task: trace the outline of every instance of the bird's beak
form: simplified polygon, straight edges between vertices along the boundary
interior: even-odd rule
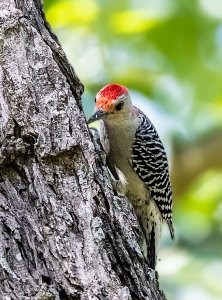
[[[97,109],[92,116],[87,122],[87,124],[89,124],[95,121],[106,118],[108,116],[108,112],[104,111],[100,109]]]

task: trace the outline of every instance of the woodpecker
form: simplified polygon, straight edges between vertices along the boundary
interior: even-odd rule
[[[143,232],[145,239],[146,248],[143,252],[150,268],[155,269],[159,243],[161,236],[163,219],[167,223],[172,239],[174,239],[174,232],[172,220],[172,191],[169,176],[167,156],[162,143],[155,128],[150,120],[143,112],[133,105],[127,88],[118,84],[109,84],[102,88],[97,94],[95,100],[95,111],[91,118],[88,120],[88,124],[100,119],[100,139],[107,156],[107,164],[115,180],[121,181],[124,188],[125,194],[131,202],[133,206]]]

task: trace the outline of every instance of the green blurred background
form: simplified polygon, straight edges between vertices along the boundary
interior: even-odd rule
[[[85,86],[83,105],[87,118],[93,112],[95,93],[107,83],[119,83],[127,86],[130,90],[134,104],[141,108],[150,118],[158,130],[167,150],[171,168],[171,175],[174,192],[174,217],[176,233],[176,243],[172,244],[166,231],[163,238],[158,266],[161,287],[166,293],[169,300],[222,300],[222,145],[222,0],[120,0],[44,0],[46,16],[63,47],[78,76]]]

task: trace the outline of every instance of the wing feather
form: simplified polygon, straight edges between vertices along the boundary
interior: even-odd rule
[[[168,162],[165,150],[155,128],[147,116],[143,114],[139,109],[138,112],[138,116],[141,122],[136,131],[134,142],[132,146],[132,158],[131,162],[134,169],[138,175],[145,183],[149,191],[152,198],[155,202],[160,211],[162,216],[166,221],[168,225],[172,239],[174,239],[174,232],[172,222],[172,191],[170,181],[169,179]]]

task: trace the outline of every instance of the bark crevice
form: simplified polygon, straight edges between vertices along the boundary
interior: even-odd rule
[[[110,299],[114,300],[137,299],[165,299],[157,287],[155,280],[147,279],[148,271],[139,246],[140,234],[138,223],[126,198],[117,196],[111,185],[105,163],[105,157],[99,143],[96,131],[90,136],[81,107],[80,98],[83,91],[83,86],[69,64],[61,47],[46,21],[42,9],[41,2],[37,0],[11,0],[0,2],[0,21],[3,25],[0,30],[0,213],[0,298],[45,300],[50,299]]]

